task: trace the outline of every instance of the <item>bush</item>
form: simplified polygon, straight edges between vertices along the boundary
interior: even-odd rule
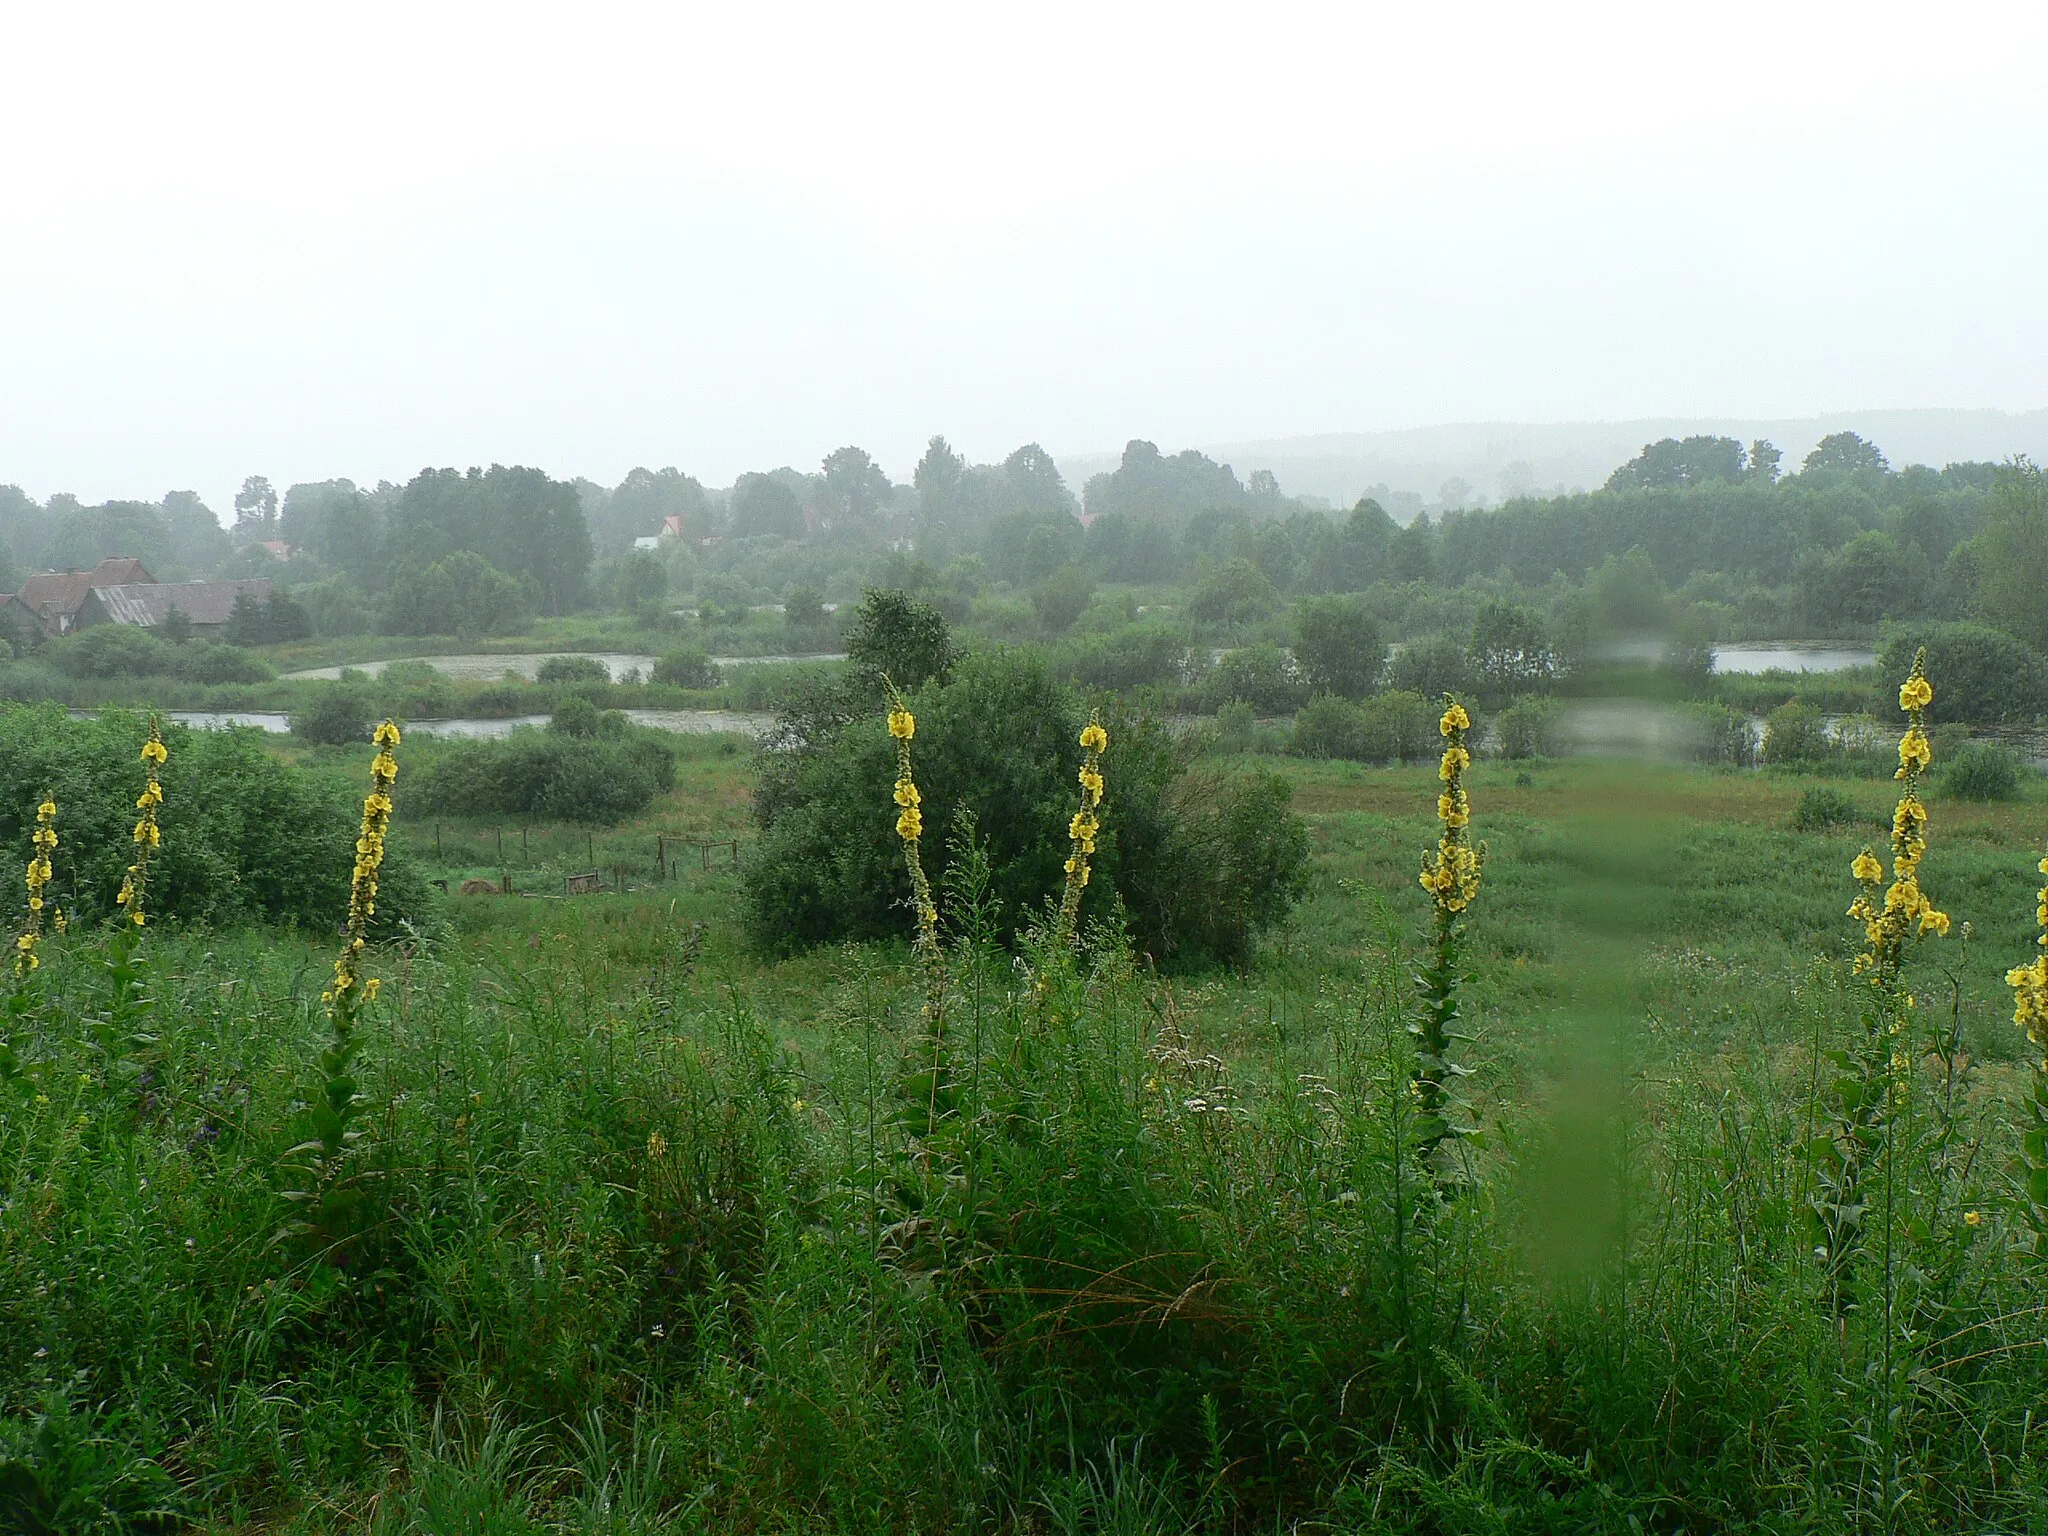
[[[1112,718],[1105,824],[1083,918],[1105,916],[1120,902],[1136,942],[1160,961],[1234,958],[1257,930],[1282,918],[1298,893],[1306,862],[1305,833],[1270,783],[1245,792],[1237,781],[1188,772],[1197,744],[1176,738],[1154,722]],[[971,814],[990,860],[1002,928],[1012,935],[1061,891],[1083,710],[1040,653],[995,652],[962,658],[952,680],[916,694],[915,770],[924,810],[923,860],[934,883],[944,881],[958,812]],[[822,695],[782,724],[764,762],[754,810],[763,834],[745,873],[748,924],[757,943],[778,952],[824,942],[901,936],[906,931],[904,870],[888,794],[896,759],[880,713]]]
[[[1886,635],[1878,651],[1878,666],[1889,683],[1885,708],[1891,718],[1899,718],[1895,688],[1908,674],[1916,648],[1926,646],[1926,672],[1935,694],[1927,716],[1935,722],[2002,723],[2027,721],[2048,713],[2048,660],[2004,631],[1967,623],[1931,623],[1901,628]]]
[[[601,739],[516,728],[507,738],[466,740],[451,745],[419,773],[413,792],[420,809],[476,817],[517,816],[608,825],[645,810],[657,795],[674,787],[675,750],[649,733]]]
[[[1841,826],[1851,826],[1870,822],[1853,801],[1841,791],[1829,786],[1818,786],[1804,791],[1794,811],[1792,823],[1795,830],[1803,832],[1822,832]]]
[[[1409,763],[1435,757],[1440,743],[1437,725],[1441,706],[1417,692],[1391,691],[1374,696],[1361,706],[1362,728],[1360,759],[1378,763],[1394,761]]]
[[[1176,626],[1156,620],[1122,626],[1110,632],[1077,638],[1060,649],[1059,657],[1073,678],[1091,690],[1121,692],[1147,686],[1173,685],[1184,680],[1188,649],[1186,639]]]
[[[1686,755],[1695,762],[1749,766],[1756,762],[1757,750],[1750,717],[1738,711],[1719,704],[1701,703],[1685,706],[1684,715],[1688,725],[1685,747]]]
[[[1936,767],[1936,778],[1940,794],[1949,799],[1985,802],[2012,801],[2018,794],[2023,768],[2016,754],[2009,749],[1994,743],[1969,742],[1962,745],[1946,763]]]
[[[1229,652],[1223,656],[1201,686],[1201,694],[1213,707],[1241,700],[1260,715],[1292,714],[1301,704],[1307,693],[1285,652],[1270,644],[1261,644]]]
[[[1358,597],[1308,598],[1297,607],[1295,657],[1300,670],[1310,687],[1354,700],[1365,697],[1376,687],[1385,664],[1386,649],[1376,621]]]
[[[42,647],[42,659],[72,678],[104,678],[158,676],[172,672],[177,662],[177,651],[143,629],[120,624],[100,624],[48,642]]]
[[[1366,732],[1365,711],[1354,703],[1333,694],[1315,695],[1296,715],[1289,750],[1296,755],[1310,758],[1360,760],[1366,757]]]
[[[1779,706],[1767,716],[1761,752],[1763,762],[1773,766],[1810,764],[1824,761],[1835,754],[1835,745],[1828,739],[1822,714],[1810,706],[1795,701]]]
[[[275,670],[262,659],[234,646],[213,644],[205,641],[191,641],[179,648],[176,664],[178,674],[189,681],[209,685],[257,683],[275,680]]]
[[[500,683],[486,687],[471,695],[467,703],[468,712],[482,718],[505,719],[532,712],[537,702],[528,691],[516,685]]]
[[[592,683],[609,686],[611,679],[609,670],[604,662],[595,657],[583,655],[553,655],[542,661],[537,671],[537,680],[544,685],[573,686]]]
[[[171,724],[164,732],[170,755],[163,772],[162,846],[150,880],[150,912],[163,918],[223,925],[262,917],[330,933],[346,914],[362,788],[353,776],[294,768],[271,758],[255,730],[193,731]],[[65,909],[90,922],[109,914],[131,855],[134,804],[144,782],[138,752],[147,728],[137,716],[111,710],[94,720],[72,720],[60,706],[0,708],[0,844],[25,848],[36,804],[48,792],[59,806],[60,842],[53,893]],[[426,885],[402,850],[402,836],[387,858],[377,907],[380,926],[428,914]]]
[[[1391,658],[1388,670],[1389,685],[1395,691],[1419,694],[1428,700],[1436,700],[1446,693],[1463,695],[1471,689],[1473,670],[1465,644],[1452,635],[1439,634],[1409,643]]]
[[[560,701],[549,720],[547,729],[555,734],[584,739],[602,738],[616,739],[624,736],[628,729],[628,720],[622,711],[600,709],[585,697],[573,694]]]
[[[1501,713],[1494,721],[1495,745],[1500,756],[1512,760],[1556,756],[1559,750],[1556,706],[1549,701],[1540,699],[1522,699]]]
[[[372,729],[374,709],[367,694],[348,684],[337,683],[318,687],[305,707],[290,716],[289,724],[292,735],[312,745],[350,745],[368,741]]]
[[[1256,733],[1256,715],[1251,705],[1240,700],[1225,704],[1217,712],[1215,734],[1211,743],[1211,750],[1224,755],[1242,754],[1254,750]]]
[[[706,651],[693,647],[685,647],[663,655],[653,665],[651,681],[658,684],[696,690],[714,689],[722,685],[723,678]]]

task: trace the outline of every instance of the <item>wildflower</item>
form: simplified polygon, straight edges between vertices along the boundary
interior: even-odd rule
[[[393,805],[390,793],[398,772],[392,749],[399,744],[400,732],[388,719],[374,732],[373,741],[377,749],[371,765],[371,788],[364,801],[357,842],[344,944],[323,1000],[336,1010],[338,1028],[346,1029],[342,1014],[352,1015],[360,982],[359,965],[376,905],[379,881]],[[379,985],[374,979],[359,987],[363,1002],[374,1000]]]
[[[169,758],[158,723],[152,716],[148,738],[142,745],[140,756],[144,766],[145,788],[135,803],[141,814],[133,829],[133,840],[137,850],[135,862],[128,866],[116,900],[136,927],[144,927],[146,920],[145,902],[151,854],[162,845],[157,813],[164,802],[158,774]]]
[[[1458,1013],[1460,915],[1469,908],[1480,887],[1484,853],[1469,840],[1470,804],[1463,776],[1473,760],[1464,738],[1472,723],[1468,711],[1448,695],[1438,727],[1447,744],[1439,765],[1441,789],[1436,802],[1441,834],[1435,849],[1425,857],[1418,880],[1431,897],[1435,918],[1433,963],[1418,979],[1424,998],[1421,1018],[1407,1027],[1417,1050],[1408,1088],[1424,1119],[1416,1149],[1427,1160],[1441,1143],[1457,1134],[1448,1115],[1454,1104],[1449,1085],[1467,1070],[1448,1061],[1454,1038],[1451,1030]]]
[[[1899,744],[1897,778],[1903,785],[1891,822],[1891,884],[1879,893],[1884,874],[1883,865],[1866,849],[1852,865],[1852,872],[1863,887],[1847,912],[1864,926],[1865,948],[1852,964],[1855,975],[1868,975],[1874,985],[1891,989],[1896,984],[1906,942],[1913,937],[1946,936],[1952,924],[1948,915],[1937,908],[1919,885],[1918,871],[1926,850],[1927,810],[1918,795],[1919,781],[1932,760],[1931,744],[1925,730],[1925,713],[1934,693],[1925,676],[1925,648],[1916,653],[1909,677],[1900,689],[1900,703],[1909,720]]]
[[[1063,866],[1066,877],[1058,919],[1058,933],[1064,945],[1071,946],[1076,940],[1080,905],[1090,878],[1089,856],[1095,854],[1102,821],[1097,814],[1105,792],[1100,760],[1110,740],[1097,714],[1093,713],[1078,737],[1085,756],[1076,776],[1081,789],[1079,807],[1069,821],[1070,853]]]
[[[40,962],[36,949],[41,940],[43,919],[46,903],[44,893],[52,877],[50,855],[59,843],[54,824],[57,807],[47,796],[38,806],[36,824],[31,837],[32,855],[26,870],[27,904],[28,914],[16,939],[15,972],[19,978],[38,968]]]
[[[939,950],[936,928],[937,914],[928,879],[923,869],[919,844],[922,834],[921,794],[914,780],[910,744],[915,734],[915,719],[892,682],[888,730],[897,743],[898,765],[892,800],[899,809],[894,828],[904,845],[906,868],[910,878],[917,925],[916,948],[926,964],[931,1006],[937,1007],[936,972]]]
[[[2041,930],[2036,943],[2042,951],[2031,963],[2012,968],[2006,975],[2006,983],[2014,989],[2014,1021],[2037,1046],[2048,1048],[2048,884],[2037,893],[2036,921]],[[2043,857],[2036,866],[2039,872],[2048,877],[2048,857]]]
[[[1463,735],[1470,727],[1470,716],[1461,704],[1449,700],[1440,721],[1440,731],[1448,743],[1439,765],[1439,780],[1444,786],[1437,799],[1437,813],[1443,828],[1435,854],[1426,860],[1419,880],[1443,914],[1454,915],[1465,910],[1476,896],[1480,884],[1483,853],[1471,845],[1466,834],[1470,823],[1470,805],[1463,777],[1472,760]]]
[[[1966,1225],[1972,1228],[1981,1226],[1983,1219],[1982,1211],[1971,1210],[1964,1213],[1963,1219]]]

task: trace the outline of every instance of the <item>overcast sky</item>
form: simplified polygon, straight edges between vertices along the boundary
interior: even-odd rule
[[[2048,406],[2048,6],[2032,4],[1279,4],[562,4],[80,4],[0,9],[0,481],[97,500],[195,488],[223,512],[240,477],[405,479],[424,465],[519,461],[612,483],[634,464],[677,465],[712,483],[860,442],[901,480],[934,431],[981,459],[1035,439],[1058,453],[1471,420],[1555,421],[1668,414],[1797,415],[1852,406]]]

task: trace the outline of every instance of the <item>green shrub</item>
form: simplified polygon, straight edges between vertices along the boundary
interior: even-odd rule
[[[350,775],[293,768],[270,757],[254,730],[193,731],[171,724],[164,729],[170,757],[163,771],[162,847],[150,881],[150,910],[166,919],[226,924],[261,916],[330,932],[346,913],[362,787]],[[147,730],[139,717],[112,710],[93,720],[71,720],[60,706],[0,707],[0,846],[25,847],[36,804],[46,791],[57,801],[61,842],[53,867],[59,904],[90,921],[108,914],[132,853],[133,806],[144,782],[137,753]],[[426,886],[397,843],[385,866],[378,904],[379,924],[426,915]],[[401,793],[401,824],[408,805]]]
[[[1256,932],[1283,917],[1297,894],[1306,864],[1305,832],[1270,781],[1246,792],[1238,780],[1189,772],[1198,744],[1177,738],[1153,721],[1112,718],[1105,827],[1083,917],[1107,915],[1120,901],[1137,944],[1161,962],[1235,958]],[[942,882],[953,853],[946,843],[959,811],[971,813],[990,860],[1003,931],[1013,934],[1060,891],[1084,711],[1039,652],[995,652],[964,657],[950,682],[930,685],[911,699],[918,721],[913,758],[925,816],[924,862],[934,883]],[[888,938],[905,933],[904,874],[890,798],[895,758],[880,712],[822,696],[785,719],[764,758],[754,813],[763,833],[745,874],[748,923],[759,945],[780,951],[852,938]],[[1264,808],[1254,815],[1248,793]]]
[[[658,684],[696,690],[714,689],[722,685],[721,673],[706,652],[699,648],[686,647],[669,652],[658,658],[653,667],[651,681]]]
[[[1437,699],[1447,692],[1461,695],[1470,691],[1473,679],[1473,668],[1465,643],[1453,635],[1439,634],[1412,641],[1392,656],[1387,673],[1390,688],[1395,691],[1419,694],[1428,699]]]
[[[467,816],[520,816],[605,825],[641,812],[674,784],[675,749],[649,733],[601,739],[520,728],[504,739],[463,741],[451,745],[420,771],[411,790],[420,809]]]
[[[483,688],[469,697],[466,707],[470,713],[480,718],[505,719],[535,711],[537,702],[529,691],[517,685],[500,683]]]
[[[1720,704],[1698,703],[1684,706],[1684,717],[1688,727],[1685,744],[1685,754],[1696,762],[1750,766],[1756,761],[1757,748],[1749,716]]]
[[[1797,701],[1773,709],[1767,717],[1761,752],[1763,761],[1773,766],[1803,765],[1825,761],[1836,752],[1835,744],[1829,740],[1821,712]]]
[[[572,694],[562,699],[554,710],[546,728],[552,733],[577,738],[622,738],[628,731],[628,721],[623,712],[615,710],[601,710],[586,698]]]
[[[1269,716],[1293,713],[1306,698],[1306,689],[1285,652],[1270,644],[1260,644],[1225,653],[1202,682],[1199,694],[1213,708],[1237,701],[1247,703],[1257,714]]]
[[[1334,694],[1322,693],[1311,698],[1296,715],[1289,749],[1293,754],[1310,758],[1360,760],[1366,757],[1366,713],[1360,706]]]
[[[1091,690],[1121,692],[1147,686],[1169,686],[1185,679],[1188,644],[1178,626],[1155,620],[1121,626],[1107,633],[1077,637],[1059,649],[1061,664],[1075,680]]]
[[[289,723],[291,734],[313,745],[349,745],[368,741],[373,723],[373,706],[367,694],[355,686],[343,682],[319,687],[304,708],[292,713]]]
[[[1884,708],[1890,718],[1898,718],[1896,688],[1908,673],[1916,649],[1924,645],[1927,651],[1926,672],[1935,692],[1927,717],[1934,722],[1997,723],[2028,721],[2048,712],[2048,659],[2001,630],[1969,623],[1925,623],[1888,632],[1878,650],[1879,669],[1890,684]]]
[[[1518,760],[1559,755],[1558,712],[1552,701],[1540,699],[1523,699],[1501,712],[1494,721],[1496,749],[1501,757]]]
[[[178,675],[192,682],[209,685],[260,683],[275,680],[275,670],[261,658],[237,647],[201,641],[191,641],[179,647],[175,664]]]
[[[1213,751],[1226,755],[1247,753],[1254,749],[1257,719],[1253,706],[1243,701],[1237,700],[1225,704],[1217,711],[1216,730],[1210,747]]]
[[[1959,747],[1946,762],[1937,765],[1936,778],[1941,795],[1950,799],[1986,802],[2002,802],[2016,799],[2024,767],[2016,754],[2004,746],[1987,742],[1968,742]]]
[[[1853,826],[1871,821],[1845,793],[1830,786],[1816,786],[1803,792],[1793,814],[1792,823],[1795,830],[1803,832],[1822,832],[1841,826]]]
[[[1418,693],[1407,691],[1390,691],[1372,697],[1362,705],[1361,760],[1373,762],[1415,762],[1436,756],[1439,745],[1437,722],[1441,711],[1440,704]]]
[[[174,671],[179,653],[145,630],[128,625],[100,624],[45,643],[40,658],[72,678],[103,678],[160,676]]]
[[[572,686],[591,683],[607,685],[611,682],[610,673],[605,663],[595,657],[582,655],[553,655],[542,661],[537,671],[537,680],[544,685]]]

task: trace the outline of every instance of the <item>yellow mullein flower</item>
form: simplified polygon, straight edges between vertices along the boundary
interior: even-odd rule
[[[2042,951],[2031,962],[2008,970],[2005,981],[2014,991],[2014,1021],[2038,1047],[2048,1048],[2048,885],[2044,885],[2037,894],[2036,921],[2041,930],[2036,943]],[[2041,874],[2048,877],[2048,857],[2044,857],[2036,867]]]
[[[1426,860],[1419,880],[1444,916],[1462,912],[1476,896],[1481,878],[1483,855],[1467,842],[1466,831],[1470,823],[1470,806],[1463,777],[1472,760],[1463,735],[1471,726],[1469,713],[1458,703],[1449,699],[1440,721],[1440,731],[1449,742],[1439,765],[1439,777],[1444,787],[1437,800],[1437,813],[1443,829],[1436,852]]]
[[[1853,964],[1854,973],[1869,976],[1875,986],[1895,986],[1906,941],[1914,936],[1947,936],[1952,924],[1948,915],[1938,909],[1918,884],[1918,871],[1926,851],[1928,814],[1918,795],[1919,781],[1932,760],[1931,743],[1925,731],[1925,711],[1935,695],[1925,675],[1925,648],[1916,654],[1909,677],[1901,687],[1900,700],[1909,720],[1898,749],[1900,766],[1895,776],[1904,784],[1891,821],[1891,881],[1879,905],[1874,896],[1884,871],[1867,849],[1852,865],[1852,872],[1865,889],[1850,906],[1849,915],[1863,924],[1866,947]]]
[[[1095,853],[1101,824],[1097,813],[1105,792],[1100,760],[1110,741],[1098,715],[1093,713],[1077,738],[1085,756],[1076,775],[1081,788],[1080,807],[1069,821],[1070,854],[1064,865],[1066,878],[1057,921],[1057,934],[1061,944],[1069,948],[1077,941],[1079,908],[1091,875],[1087,857]]]
[[[133,830],[133,840],[137,850],[135,862],[128,867],[116,899],[136,928],[146,924],[145,897],[149,872],[150,856],[162,843],[157,819],[163,798],[158,772],[169,758],[157,720],[152,716],[149,736],[142,746],[139,756],[144,766],[145,786],[136,803],[142,813]]]
[[[358,835],[344,945],[323,1000],[336,1009],[338,1027],[347,1028],[343,1016],[352,1012],[360,980],[359,963],[367,943],[367,934],[376,910],[376,898],[393,805],[390,792],[399,771],[391,749],[400,743],[400,734],[395,724],[387,719],[372,736],[377,749],[371,765],[371,788],[365,798]],[[375,997],[378,984],[373,980],[359,988],[365,1002]]]
[[[26,870],[27,916],[16,938],[15,969],[18,978],[40,967],[40,960],[36,952],[42,936],[43,915],[46,905],[44,894],[52,877],[50,855],[59,843],[54,824],[57,809],[53,800],[47,797],[38,805],[36,823],[31,839],[33,853]]]
[[[887,720],[889,734],[897,742],[898,764],[892,799],[899,809],[894,828],[904,846],[906,868],[910,876],[917,927],[915,945],[927,968],[928,1007],[936,1009],[939,1000],[937,914],[928,879],[923,869],[919,844],[922,834],[921,794],[914,780],[910,744],[915,734],[915,719],[892,682],[889,686],[891,707]]]
[[[1462,733],[1470,729],[1471,723],[1469,715],[1462,704],[1452,701],[1448,705],[1439,722],[1440,734],[1446,738],[1451,739],[1454,745],[1462,750]],[[1466,759],[1469,764],[1469,754]]]
[[[891,736],[899,741],[908,742],[914,737],[915,727],[915,718],[898,697],[888,717],[888,729]]]

